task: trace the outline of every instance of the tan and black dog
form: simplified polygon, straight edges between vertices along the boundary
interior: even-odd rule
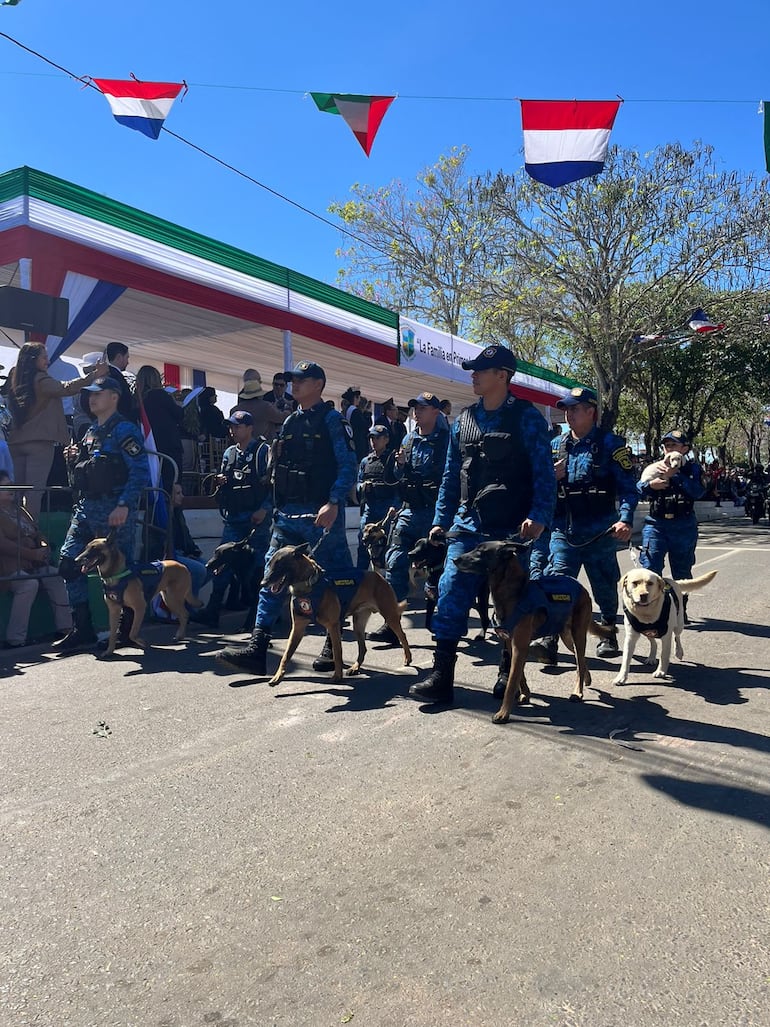
[[[371,565],[374,570],[385,570],[385,560],[388,544],[390,525],[397,513],[396,507],[390,507],[383,519],[379,521],[367,523],[362,532],[362,542],[370,557]]]
[[[488,575],[490,593],[498,625],[506,625],[516,613],[516,609],[524,600],[530,585],[529,576],[518,561],[518,553],[529,548],[523,543],[495,541],[483,543],[454,561],[460,571]],[[576,678],[570,701],[582,701],[585,687],[590,686],[592,679],[585,660],[587,634],[608,637],[614,629],[594,622],[590,596],[584,587],[574,579],[567,579],[575,599],[568,594],[556,595],[565,604],[561,614],[564,620],[559,633],[566,646],[575,655],[577,668]],[[543,604],[535,600],[530,611],[517,618],[510,629],[498,626],[495,630],[511,653],[510,670],[501,707],[492,719],[496,723],[507,723],[514,705],[526,703],[530,695],[524,672],[528,649],[532,639],[548,619]],[[564,576],[542,579],[544,583],[564,583]],[[548,588],[544,585],[544,597]]]
[[[96,569],[101,579],[109,617],[109,639],[104,655],[109,657],[115,650],[121,613],[124,607],[134,613],[128,641],[139,648],[146,649],[146,644],[139,636],[148,602],[140,576],[127,568],[125,557],[115,543],[115,532],[111,531],[107,537],[91,541],[76,559],[84,575]],[[184,639],[189,615],[186,604],[196,608],[202,606],[202,602],[193,596],[190,572],[185,566],[174,560],[158,561],[162,570],[150,598],[160,593],[171,614],[178,619],[179,625],[174,638],[178,641]]]
[[[343,672],[340,620],[342,611],[340,597],[331,578],[326,578],[324,569],[308,555],[309,544],[304,543],[297,546],[286,546],[276,551],[266,569],[262,585],[278,593],[289,587],[293,597],[291,606],[292,626],[286,648],[275,674],[267,683],[272,687],[278,684],[284,676],[288,662],[293,655],[313,618],[328,631],[331,642],[335,669],[332,681],[342,684]],[[366,625],[371,614],[379,610],[387,624],[397,636],[403,648],[405,667],[411,664],[411,652],[401,625],[401,614],[407,603],[399,603],[391,586],[378,572],[365,571],[348,605],[347,612],[352,616],[353,628],[358,645],[357,661],[348,670],[348,675],[358,674],[366,655],[365,633]],[[320,586],[318,598],[314,603],[311,597],[316,586]]]

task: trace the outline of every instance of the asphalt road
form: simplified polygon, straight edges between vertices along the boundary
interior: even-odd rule
[[[247,1025],[406,1027],[510,1025],[580,1027],[736,1026],[770,1025],[769,804],[770,685],[769,529],[728,515],[703,527],[697,571],[718,568],[717,580],[689,602],[694,622],[684,633],[685,663],[672,663],[675,684],[657,683],[638,661],[625,688],[609,685],[620,661],[589,660],[595,681],[583,706],[567,702],[573,672],[565,655],[556,671],[530,668],[533,703],[504,727],[491,724],[497,644],[466,644],[458,664],[457,706],[435,713],[406,698],[407,687],[431,662],[431,640],[422,628],[410,630],[416,668],[403,669],[394,650],[372,648],[368,671],[349,686],[332,686],[309,668],[321,638],[307,637],[288,677],[278,689],[217,670],[210,657],[221,641],[209,634],[172,646],[167,627],[147,629],[156,648],[141,660],[133,650],[106,664],[88,654],[57,661],[32,650],[22,661],[0,663],[2,728],[0,1022],[8,1027],[243,1027]]]

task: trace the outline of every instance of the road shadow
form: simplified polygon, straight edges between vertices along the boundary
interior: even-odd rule
[[[713,632],[726,632],[746,636],[766,639],[768,635],[768,626],[764,624],[758,624],[727,620],[717,618],[699,617],[698,619],[690,622],[687,627],[683,637],[685,644],[687,636],[690,632],[698,633],[702,631]]]
[[[641,779],[654,789],[682,804],[705,811],[755,822],[767,829],[770,824],[770,794],[716,782],[706,782],[659,774],[642,774]]]

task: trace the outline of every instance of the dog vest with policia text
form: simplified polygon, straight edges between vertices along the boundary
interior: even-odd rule
[[[484,433],[475,419],[474,405],[463,409],[459,416],[458,439],[461,458],[460,484],[461,504],[469,510],[475,509],[479,517],[482,531],[493,533],[509,530],[511,526],[519,524],[528,516],[533,496],[533,481],[531,459],[523,443],[520,426],[522,412],[526,406],[532,406],[531,402],[509,396],[501,412],[501,422],[497,431]]]
[[[624,610],[625,616],[633,630],[646,637],[659,639],[664,637],[668,632],[671,604],[673,600],[678,615],[679,608],[679,600],[677,595],[672,589],[667,587],[664,596],[664,600],[659,618],[653,623],[643,623],[632,614],[624,604]]]
[[[331,588],[337,593],[340,603],[342,619],[346,616],[348,606],[360,585],[363,578],[368,570],[352,568],[337,576],[325,573],[315,582],[310,592],[292,596],[292,607],[293,613],[302,618],[308,618],[315,620],[317,607],[327,589]]]
[[[156,561],[149,563],[133,563],[118,575],[105,579],[101,579],[105,598],[122,605],[125,590],[130,581],[138,578],[142,587],[145,601],[149,601],[155,592],[164,571],[163,561]]]
[[[275,506],[279,509],[290,503],[301,504],[322,505],[328,501],[330,491],[337,476],[337,465],[332,441],[325,423],[327,409],[324,403],[307,410],[298,410],[291,414],[283,424],[279,438],[273,444],[273,477]]]
[[[543,575],[540,579],[528,582],[527,587],[513,611],[500,627],[505,633],[510,634],[525,616],[541,612],[546,613],[546,619],[543,624],[534,628],[532,639],[560,634],[582,590],[582,586],[576,579],[566,575]]]

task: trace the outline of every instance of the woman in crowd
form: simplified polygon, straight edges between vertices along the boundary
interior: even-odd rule
[[[175,462],[177,469],[181,472],[183,459],[182,428],[184,414],[182,408],[164,388],[160,372],[152,365],[142,365],[136,373],[136,395],[138,403],[144,408],[154,438],[156,451],[171,458]],[[161,465],[161,488],[171,496],[175,475],[174,466],[167,460],[162,460]]]
[[[26,505],[34,519],[38,517],[43,494],[54,459],[54,446],[68,444],[70,437],[61,400],[74,395],[97,378],[107,374],[108,364],[100,361],[86,377],[64,382],[57,381],[48,374],[49,359],[44,344],[28,343],[21,348],[16,366],[9,373],[6,391],[6,401],[12,420],[8,441],[14,469],[16,483],[31,486],[34,490],[26,494]]]
[[[205,387],[197,398],[200,420],[201,433],[204,437],[211,436],[220,439],[225,439],[229,438],[228,426],[223,413],[217,406],[217,393],[213,387]]]
[[[47,594],[53,609],[56,631],[65,634],[71,629],[72,619],[65,585],[56,568],[50,566],[50,550],[34,520],[23,506],[19,505],[8,474],[0,471],[0,591],[9,591],[14,595],[6,631],[4,648],[11,649],[26,645],[30,611],[41,585]]]

